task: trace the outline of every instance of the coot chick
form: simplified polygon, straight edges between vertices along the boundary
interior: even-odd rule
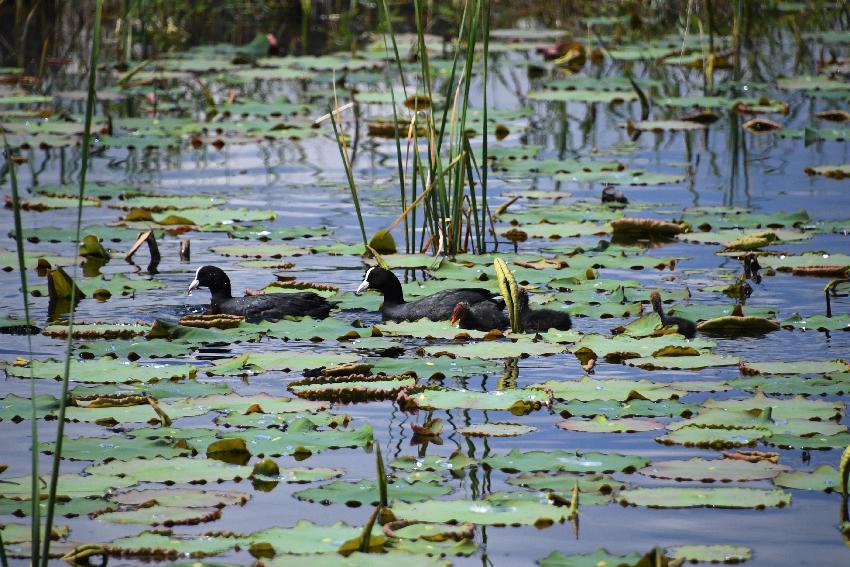
[[[601,203],[618,203],[626,205],[630,203],[624,193],[611,185],[604,187],[601,196]]]
[[[412,302],[405,302],[401,284],[397,277],[389,270],[379,267],[372,267],[367,271],[363,281],[356,290],[355,294],[359,295],[368,289],[375,290],[383,294],[384,298],[382,309],[383,320],[400,321],[406,320],[413,321],[423,318],[437,321],[450,319],[453,311],[459,302],[467,301],[472,307],[481,302],[492,302],[500,308],[504,306],[503,301],[488,290],[480,288],[458,288],[441,291]]]
[[[305,292],[255,295],[233,298],[231,291],[231,284],[229,278],[223,270],[214,266],[203,266],[196,271],[195,277],[189,287],[189,293],[200,287],[209,288],[211,295],[210,313],[215,314],[228,314],[244,316],[247,322],[256,322],[264,320],[275,321],[287,316],[309,316],[315,318],[327,318],[332,306],[324,297],[312,292]]]
[[[504,313],[503,308],[497,303],[490,301],[482,301],[472,305],[467,301],[460,301],[455,307],[451,315],[451,324],[453,325],[459,322],[461,328],[478,330],[483,331],[490,331],[494,329],[504,329],[510,325],[508,316]]]
[[[518,291],[518,312],[520,328],[525,332],[544,332],[552,328],[559,330],[569,330],[572,326],[570,317],[568,313],[562,311],[551,309],[531,309],[529,305],[529,296],[528,291],[521,286]]]
[[[659,316],[664,326],[676,326],[678,333],[689,339],[695,338],[696,330],[696,326],[694,322],[684,318],[667,315],[663,308],[660,294],[656,290],[650,294],[651,302],[653,309]]]

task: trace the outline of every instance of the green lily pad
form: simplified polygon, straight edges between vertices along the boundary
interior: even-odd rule
[[[658,442],[668,445],[682,445],[688,447],[694,447],[718,449],[747,446],[754,446],[756,442],[771,437],[772,431],[765,427],[728,429],[693,426],[686,426],[670,432],[666,435],[655,438]]]
[[[595,103],[618,104],[630,102],[637,100],[637,94],[633,91],[613,91],[581,90],[577,89],[575,90],[555,90],[533,91],[529,92],[527,96],[528,100],[536,100],[556,102],[580,102]]]
[[[806,76],[803,75],[794,77],[782,77],[776,80],[777,88],[788,90],[800,90],[809,92],[816,91],[843,91],[850,90],[850,85],[843,81],[835,80],[829,78],[825,76]]]
[[[569,513],[568,508],[555,506],[547,501],[509,500],[492,503],[486,500],[431,500],[429,501],[407,504],[401,503],[393,506],[393,512],[396,518],[433,522],[465,522],[481,525],[537,525],[541,527],[565,520]]]
[[[484,337],[485,333],[480,331],[460,329],[452,326],[447,321],[431,321],[424,318],[414,322],[410,321],[392,322],[387,321],[376,326],[384,334],[392,336],[402,336],[415,337],[429,339],[453,339],[457,336],[462,333],[474,339],[478,339]]]
[[[796,470],[788,472],[784,472],[773,479],[775,485],[788,488],[803,490],[812,490],[832,492],[834,491],[841,492],[841,485],[839,473],[836,469],[828,465],[822,465],[810,472]]]
[[[682,356],[650,357],[632,358],[625,361],[625,364],[650,370],[661,369],[694,370],[710,367],[731,366],[735,366],[739,364],[739,358],[732,356],[704,354],[697,356]]]
[[[229,505],[241,505],[248,501],[250,494],[241,492],[226,490],[206,490],[186,488],[175,489],[171,488],[165,489],[155,488],[153,489],[129,490],[114,494],[110,497],[111,501],[119,504],[131,506],[141,505],[153,501],[162,506],[209,507],[221,507]]]
[[[73,498],[100,497],[111,489],[123,488],[135,484],[137,480],[126,477],[113,476],[108,474],[83,476],[75,473],[68,473],[59,475],[57,486],[57,495],[66,496]],[[4,478],[2,488],[4,497],[13,498],[29,499],[31,495],[31,488],[32,476],[28,476]],[[46,479],[42,479],[41,494],[46,496],[49,491]]]
[[[789,467],[764,461],[754,463],[736,459],[711,459],[694,458],[687,460],[675,460],[654,462],[650,465],[637,471],[641,474],[655,478],[683,481],[722,482],[734,482],[760,480],[773,478],[789,469]]]
[[[632,552],[626,555],[616,555],[612,554],[602,547],[592,554],[581,554],[565,555],[558,551],[554,551],[549,555],[539,561],[540,567],[633,567],[642,557],[640,553]]]
[[[489,423],[475,424],[458,428],[455,430],[462,435],[470,437],[509,437],[522,435],[536,431],[536,427],[515,423],[493,422]]]
[[[382,358],[373,362],[372,373],[398,374],[410,373],[421,379],[449,377],[464,377],[493,374],[501,371],[502,364],[495,360],[473,359],[455,359],[443,356],[444,357],[414,358]]]
[[[475,462],[468,457],[460,453],[456,453],[448,457],[443,457],[432,455],[423,457],[405,456],[400,457],[389,463],[390,468],[408,471],[459,471],[475,463]]]
[[[704,563],[741,563],[747,561],[752,557],[752,553],[751,549],[742,546],[724,545],[680,545],[667,549],[667,553],[670,558],[674,560],[682,560],[687,562]]]
[[[308,249],[287,243],[278,243],[272,244],[262,243],[260,244],[246,244],[222,245],[211,248],[212,251],[223,256],[234,256],[246,258],[278,258],[294,256],[300,256],[308,253]]]
[[[107,438],[89,437],[68,438],[63,441],[62,458],[66,459],[90,461],[116,460],[123,461],[137,457],[148,458],[158,457],[168,458],[190,454],[190,450],[173,447],[160,439],[152,440],[141,438],[127,438],[120,436],[112,436]],[[40,451],[52,454],[54,447],[53,442],[39,444]],[[151,409],[152,418],[156,415]]]
[[[835,314],[831,317],[827,317],[820,315],[814,315],[805,317],[797,313],[780,323],[782,327],[805,331],[811,329],[819,331],[850,331],[850,314],[845,313],[839,314]]]
[[[162,525],[167,526],[195,524],[217,520],[222,513],[217,507],[190,507],[153,505],[135,509],[107,512],[96,515],[98,521],[120,524],[134,524],[156,526]]]
[[[551,396],[545,390],[532,388],[524,389],[508,389],[489,392],[482,392],[467,390],[453,390],[431,387],[408,390],[400,394],[397,401],[403,408],[434,410],[438,409],[449,410],[453,409],[510,410],[522,414],[548,404]]]
[[[344,504],[350,507],[356,507],[362,505],[377,505],[380,500],[377,482],[370,480],[364,480],[357,482],[337,481],[318,487],[308,489],[293,493],[297,499],[326,504]],[[390,502],[416,502],[432,499],[450,493],[452,488],[444,485],[420,482],[410,483],[403,481],[387,482],[387,494]]]
[[[563,400],[585,401],[606,400],[626,401],[643,399],[655,401],[664,399],[677,398],[684,394],[682,390],[671,388],[668,384],[651,382],[647,380],[636,381],[620,379],[596,379],[586,376],[577,381],[562,380],[558,381],[550,381],[530,386],[552,390],[553,397]]]
[[[699,358],[710,355],[693,356],[693,355],[716,345],[712,342],[701,338],[689,340],[678,334],[672,334],[638,339],[622,335],[612,337],[596,334],[588,334],[581,338],[570,350],[579,357],[602,358],[612,362],[643,357],[653,357],[657,352],[661,361],[670,359],[673,363],[683,358]],[[680,356],[689,352],[692,356]],[[669,353],[675,356],[662,356]]]
[[[156,457],[148,459],[135,459],[91,465],[84,470],[95,477],[111,477],[119,474],[125,479],[130,479],[132,484],[139,482],[156,482],[169,484],[180,483],[216,482],[227,480],[243,479],[251,476],[252,467],[233,465],[218,460],[183,457],[167,458]]]
[[[124,363],[109,359],[102,359],[82,362],[71,361],[69,376],[72,381],[83,383],[119,383],[140,382],[194,378],[197,371],[195,366],[186,364],[182,365],[175,364],[163,365],[140,365],[133,363]],[[60,380],[64,372],[64,363],[57,361],[32,361],[25,367],[21,366],[7,365],[5,369],[8,375],[24,378],[29,378],[31,369],[35,378],[43,378]]]
[[[265,352],[252,352],[231,358],[216,361],[212,367],[205,369],[207,374],[211,376],[218,375],[235,376],[257,374],[270,371],[290,371],[333,366],[357,362],[360,358],[357,354],[321,352],[304,349],[300,350]]]
[[[603,415],[609,419],[615,419],[625,417],[671,417],[680,416],[687,417],[699,410],[699,404],[686,403],[676,400],[661,400],[654,402],[649,400],[633,399],[625,402],[618,402],[610,400],[572,401],[555,405],[554,411],[564,417],[592,417],[598,415]]]
[[[560,429],[572,431],[602,433],[618,433],[643,432],[664,429],[664,424],[654,420],[642,418],[625,418],[608,420],[604,415],[598,415],[591,419],[571,418],[556,424]]]
[[[574,473],[564,473],[550,474],[539,472],[537,473],[525,473],[505,479],[508,484],[539,490],[551,490],[563,493],[570,493],[577,482],[580,491],[584,493],[592,493],[597,492],[606,494],[626,488],[626,484],[606,475],[589,475]]]
[[[30,398],[20,397],[14,394],[9,394],[0,400],[0,421],[4,421],[9,420],[14,422],[18,422],[32,418],[32,401]],[[59,402],[55,397],[45,394],[41,394],[36,396],[35,406],[36,418],[39,419],[52,414],[59,409]]]
[[[783,507],[791,503],[791,495],[781,490],[766,490],[742,488],[696,488],[674,487],[660,487],[648,488],[642,487],[621,491],[618,496],[621,503],[652,508],[688,508],[701,507],[724,508],[746,508],[763,509],[769,507]]]
[[[440,345],[428,346],[423,349],[426,353],[435,356],[446,354],[466,358],[496,359],[517,357],[538,356],[543,356],[560,353],[564,350],[564,346],[542,342],[535,343],[528,340],[520,340],[515,342],[499,341],[486,341],[456,345]]]
[[[836,360],[832,361],[805,361],[793,362],[785,361],[763,362],[748,362],[743,364],[742,372],[749,375],[758,374],[825,374],[835,372],[845,372],[850,370],[850,365],[842,360]]]
[[[175,559],[181,556],[187,556],[196,558],[213,556],[235,548],[243,540],[239,538],[220,535],[200,538],[195,535],[185,534],[176,534],[170,531],[146,531],[136,535],[117,539],[105,545],[110,553],[131,557],[170,558]]]
[[[487,466],[508,472],[524,472],[553,471],[593,473],[611,473],[617,471],[630,472],[647,465],[650,461],[638,456],[594,452],[582,453],[557,450],[553,451],[520,451],[515,449],[506,454],[489,456],[482,461]]]

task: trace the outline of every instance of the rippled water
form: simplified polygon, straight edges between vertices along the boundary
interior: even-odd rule
[[[792,506],[783,509],[745,510],[623,508],[617,504],[583,507],[578,537],[567,524],[546,528],[478,528],[479,551],[470,558],[451,558],[458,565],[528,565],[558,549],[566,554],[592,552],[601,546],[618,553],[686,543],[743,545],[754,549],[753,566],[847,564],[850,552],[838,532],[839,499],[834,495],[793,491]],[[225,196],[229,205],[275,210],[278,216],[269,226],[320,225],[333,229],[332,237],[309,242],[358,242],[359,231],[335,141],[325,138],[177,151],[109,149],[93,157],[89,179],[131,182],[142,187],[189,195],[200,193]],[[766,212],[807,210],[813,218],[828,220],[850,218],[850,182],[805,175],[804,166],[850,162],[850,148],[846,142],[825,142],[804,146],[803,141],[741,132],[738,119],[724,117],[705,132],[644,134],[635,153],[615,158],[630,166],[665,171],[688,170],[689,181],[668,186],[625,188],[631,202],[669,202],[671,210],[704,205],[735,205]],[[156,276],[166,287],[100,302],[84,299],[76,314],[80,320],[119,321],[173,319],[205,305],[207,292],[184,293],[195,267],[209,262],[228,270],[236,290],[262,287],[274,278],[271,271],[243,269],[208,249],[228,239],[218,233],[192,233],[192,263],[178,262],[179,238],[167,237],[159,243],[163,258]],[[560,417],[542,410],[518,420],[539,430],[517,438],[467,439],[455,433],[453,426],[508,419],[507,412],[434,412],[447,422],[444,446],[428,446],[428,454],[448,455],[456,449],[476,458],[513,449],[609,450],[657,459],[715,456],[717,452],[656,444],[656,432],[617,435],[569,432],[553,427]],[[638,103],[616,106],[528,102],[536,109],[526,132],[511,132],[504,145],[541,144],[541,157],[585,157],[629,139],[622,124],[639,116]],[[228,506],[218,523],[185,528],[187,532],[237,529],[248,532],[305,518],[321,523],[339,520],[362,525],[370,510],[305,503],[290,496],[305,486],[281,484],[270,493],[257,493],[245,507]],[[369,233],[385,227],[398,215],[396,176],[395,142],[361,137],[354,168]],[[848,334],[782,330],[759,339],[718,339],[715,352],[739,355],[749,361],[850,359]],[[793,313],[822,314],[824,279],[779,274],[757,286],[747,305],[778,307],[780,321]],[[370,421],[388,460],[417,452],[410,445],[410,422],[422,422],[422,416],[404,414],[390,402],[371,402],[335,408],[352,416],[354,426]],[[739,264],[714,255],[714,246],[675,243],[646,253],[689,257],[673,271],[674,287],[689,286],[697,303],[712,297],[697,290],[716,267],[738,270]],[[78,148],[25,151],[30,163],[18,170],[21,187],[77,180]],[[353,289],[363,276],[359,257],[310,255],[294,259],[296,277]],[[489,87],[493,108],[508,109],[525,105],[524,96],[535,84],[510,57],[495,57]],[[519,360],[519,387],[549,379],[576,379],[584,374],[576,357],[569,354]],[[738,368],[651,372],[600,361],[595,376],[667,381],[735,378]],[[29,473],[28,423],[0,422],[0,462],[10,465],[4,475],[17,476]],[[498,205],[501,191],[527,188],[570,191],[577,197],[598,198],[599,185],[556,183],[549,177],[506,180],[491,172],[489,193]],[[311,456],[307,465],[344,467],[347,479],[374,478],[374,456],[361,450],[343,449]],[[466,478],[452,480],[453,498],[476,498],[488,492],[509,489],[503,473],[473,467]],[[786,127],[810,126],[815,111],[848,104],[784,92],[792,112],[781,120]],[[75,541],[104,541],[141,530],[83,519],[59,520],[71,526]],[[286,394],[286,383],[299,375],[273,372],[243,380],[226,379],[236,392]],[[802,244],[782,245],[780,249],[850,253],[847,234],[818,235]],[[23,316],[17,272],[0,272],[0,311]],[[801,468],[827,463],[837,467],[839,451],[815,451],[805,466],[800,451],[781,450],[781,462]],[[24,214],[26,226],[73,226],[73,214],[54,211]],[[605,278],[635,278],[647,285],[671,277],[670,272],[599,270]],[[626,320],[579,318],[574,321],[579,330],[605,333]],[[62,342],[39,336],[32,339],[35,356],[61,356]],[[447,380],[447,385],[492,391],[498,376]],[[6,360],[27,354],[23,337],[4,336],[0,353]],[[772,77],[792,72],[792,62],[776,51],[768,54]],[[104,207],[85,209],[84,224],[113,221],[116,211]],[[700,91],[702,79],[688,71],[671,76],[685,90]],[[2,392],[29,395],[29,382],[10,378],[0,383]],[[282,348],[280,340],[232,346],[231,352]],[[103,434],[104,430],[94,425],[68,424],[68,435]],[[47,317],[47,299],[33,298],[32,309],[40,325]],[[116,257],[102,271],[111,274],[137,269]],[[347,312],[340,317],[375,323],[379,314]],[[664,483],[636,475],[619,475],[634,484],[650,486]],[[210,425],[210,416],[180,420],[180,426]],[[4,234],[12,227],[11,211],[0,214],[0,228]],[[38,380],[38,391],[56,393],[57,383]],[[531,240],[520,245],[520,251],[537,250],[547,242]],[[81,470],[87,463],[64,461],[62,472]],[[45,439],[54,434],[55,421],[39,425]],[[251,560],[245,551],[223,556],[244,563]],[[835,300],[835,312],[850,311],[850,301]],[[408,354],[425,341],[403,339]],[[473,87],[473,104],[480,107],[481,85]],[[691,395],[689,399],[730,396],[734,393]],[[73,253],[72,245],[50,245],[50,249]],[[731,147],[732,128],[740,139],[736,154]],[[148,253],[143,249],[137,258],[143,272]],[[298,85],[289,87],[295,97],[306,95]],[[638,77],[648,72],[638,63],[633,70]],[[745,484],[752,487],[771,487],[768,481]],[[294,464],[293,458],[280,458],[281,466]],[[43,454],[41,464],[45,471],[51,459]],[[237,488],[251,490],[245,481]]]

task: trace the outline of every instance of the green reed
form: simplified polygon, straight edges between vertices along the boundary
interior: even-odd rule
[[[76,286],[72,286],[68,324],[68,337],[66,347],[61,392],[59,399],[59,406],[55,444],[47,504],[44,542],[40,566],[46,567],[49,559],[50,537],[54,518],[57,489],[64,437],[64,430],[73,342],[73,330],[76,300]],[[74,274],[73,280],[77,279],[79,252],[79,244],[81,240],[82,213],[91,142],[91,127],[96,97],[96,77],[98,57],[100,46],[102,11],[103,0],[96,0],[91,53],[90,58],[84,129],[82,144],[75,240],[77,247],[75,251]],[[38,449],[34,444],[33,451],[37,453]]]
[[[32,360],[32,339],[31,335],[29,295],[21,213],[20,196],[12,151],[4,132],[3,137],[5,151],[10,177],[18,265],[21,281],[21,291],[23,300],[25,319],[24,324],[26,331],[29,359]],[[31,367],[30,372],[31,417],[31,436],[32,440],[31,459],[31,505],[33,564],[37,564],[40,534],[40,501],[38,436],[35,381],[34,375]],[[0,548],[3,552],[3,558],[5,566],[5,550],[0,541]]]

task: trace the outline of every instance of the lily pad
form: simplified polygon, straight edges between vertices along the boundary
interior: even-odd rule
[[[604,415],[598,415],[591,419],[571,418],[557,423],[557,427],[564,430],[600,433],[619,433],[642,432],[664,429],[664,424],[660,422],[649,419],[639,418],[625,418],[608,420]]]
[[[768,490],[741,488],[702,488],[662,487],[646,488],[642,487],[621,491],[618,496],[621,503],[652,508],[691,508],[700,507],[723,508],[746,508],[763,509],[769,507],[783,507],[791,503],[791,495],[781,490]]]
[[[654,462],[649,466],[637,471],[641,474],[655,478],[668,479],[679,481],[726,482],[734,482],[770,479],[788,470],[787,466],[761,461],[755,463],[734,459],[711,459],[694,458],[687,460],[675,460]]]
[[[356,507],[362,505],[377,505],[380,499],[377,482],[370,480],[363,480],[358,482],[336,481],[319,487],[307,489],[294,493],[295,497],[301,500],[326,504],[344,504],[350,507]],[[387,483],[387,493],[390,502],[417,502],[433,499],[451,492],[451,488],[444,485],[422,482],[410,483],[401,480]]]
[[[822,465],[810,472],[802,471],[796,471],[784,472],[773,479],[775,485],[788,488],[803,490],[812,490],[832,492],[834,491],[841,492],[841,485],[839,473],[836,469],[828,465]]]
[[[489,456],[482,461],[487,466],[508,472],[524,472],[553,471],[595,473],[612,473],[617,471],[630,472],[647,465],[650,461],[638,456],[593,452],[582,453],[557,450],[553,451],[520,451],[515,449],[506,454]]]
[[[468,437],[509,437],[522,435],[536,431],[536,427],[515,423],[493,422],[491,423],[476,424],[457,428],[456,431],[461,434]]]

